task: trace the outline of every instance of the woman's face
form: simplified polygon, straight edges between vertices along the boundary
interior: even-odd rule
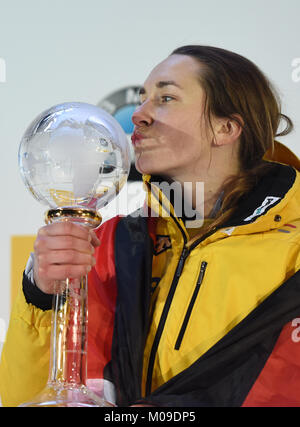
[[[150,174],[159,174],[178,179],[196,174],[199,167],[207,165],[209,161],[210,145],[212,138],[208,136],[206,122],[204,118],[204,108],[205,94],[198,81],[200,64],[191,57],[182,55],[172,55],[155,67],[146,80],[141,91],[141,104],[134,113],[132,118],[135,128],[132,138],[136,159],[136,167],[141,173]]]

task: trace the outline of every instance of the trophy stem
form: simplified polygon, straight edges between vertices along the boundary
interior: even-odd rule
[[[58,383],[71,386],[86,385],[87,365],[87,315],[87,277],[85,276],[78,280],[72,279],[68,279],[60,284],[60,287],[66,287],[63,294],[58,293],[53,298],[52,325],[51,348],[49,374],[49,384]]]
[[[64,281],[58,282],[56,293],[53,297],[51,338],[50,345],[50,354],[49,375],[46,387],[34,400],[20,406],[73,407],[114,406],[89,390],[86,386],[87,374],[87,336],[88,314],[87,300],[88,294],[88,280],[86,275],[78,279],[68,278]],[[72,221],[93,228],[100,224],[101,218],[95,213],[86,209],[66,208],[48,210],[46,222],[63,221]]]

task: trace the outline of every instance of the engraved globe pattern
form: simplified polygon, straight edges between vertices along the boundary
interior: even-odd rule
[[[30,125],[25,132],[19,148],[19,167],[22,178],[26,186],[37,200],[52,208],[62,207],[87,208],[97,211],[108,204],[119,192],[127,180],[130,167],[130,156],[129,147],[126,135],[119,123],[107,112],[96,106],[79,102],[71,102],[57,105],[41,113]]]

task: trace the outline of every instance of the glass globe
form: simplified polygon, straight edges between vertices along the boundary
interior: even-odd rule
[[[130,156],[128,142],[125,133],[117,121],[105,111],[95,106],[78,102],[72,102],[57,105],[41,113],[30,125],[23,136],[19,150],[19,169],[25,184],[35,198],[51,208],[63,207],[86,208],[97,210],[104,206],[117,195],[127,180],[130,167]]]

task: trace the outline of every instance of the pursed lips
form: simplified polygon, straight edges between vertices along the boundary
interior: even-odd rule
[[[141,133],[137,131],[134,131],[134,132],[131,137],[131,140],[134,147],[135,147],[141,144],[139,144],[142,140],[147,138],[146,136]]]

